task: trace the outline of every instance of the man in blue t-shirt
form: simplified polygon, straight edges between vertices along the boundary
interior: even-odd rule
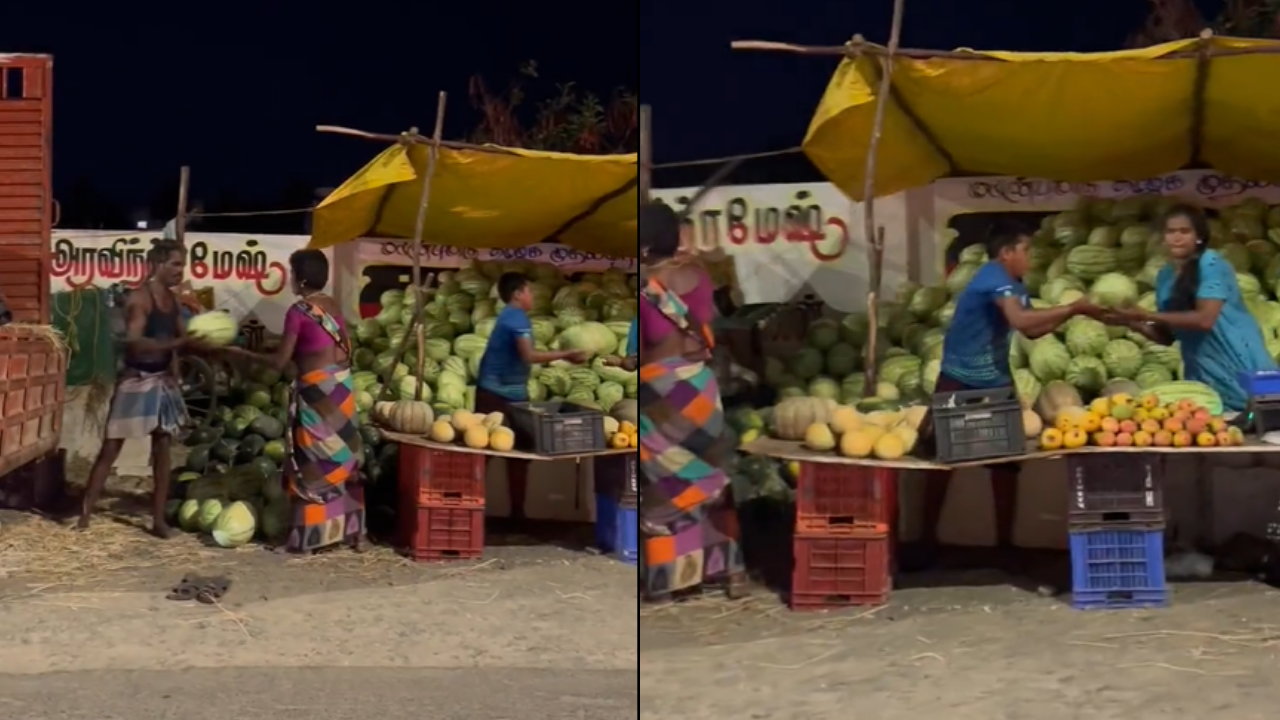
[[[528,402],[528,384],[531,366],[561,360],[581,363],[589,359],[587,353],[579,351],[545,351],[536,349],[528,313],[532,308],[532,297],[529,278],[520,273],[504,273],[498,281],[499,296],[505,306],[498,316],[479,366],[476,391],[475,412],[483,414],[498,412],[510,417],[510,404]],[[508,461],[507,466],[512,518],[523,517],[528,465],[528,461]]]
[[[1038,310],[1031,308],[1028,294],[1021,280],[1029,266],[1030,233],[1020,226],[1001,224],[994,228],[987,245],[989,260],[976,274],[956,299],[954,313],[944,339],[942,364],[935,393],[1008,387],[1013,385],[1009,354],[1014,331],[1032,339],[1053,333],[1064,322],[1078,315],[1099,316],[1102,311],[1083,299],[1070,305]],[[1013,549],[1012,533],[1016,512],[1018,472],[1017,464],[1005,464],[991,467],[998,547],[1006,552]],[[932,472],[926,485],[923,545],[930,557],[938,548],[937,527],[945,505],[950,472]],[[1001,559],[1008,559],[1012,553],[1004,552]]]

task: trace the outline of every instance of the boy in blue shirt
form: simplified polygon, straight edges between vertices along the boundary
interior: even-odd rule
[[[1010,345],[1014,331],[1032,339],[1053,333],[1059,326],[1076,315],[1101,316],[1101,310],[1084,300],[1069,305],[1039,310],[1031,308],[1028,292],[1020,280],[1029,268],[1030,232],[1015,224],[1002,224],[994,228],[987,243],[989,260],[976,274],[956,299],[955,312],[944,339],[942,365],[935,393],[1010,387],[1013,383],[1009,361]],[[1011,556],[1017,497],[1018,469],[1016,463],[991,466],[991,477],[997,532],[997,545],[1003,561]],[[938,549],[937,529],[945,504],[950,472],[931,472],[926,486],[923,546],[929,557]]]
[[[498,281],[499,296],[505,306],[498,316],[480,363],[476,388],[475,411],[482,414],[498,412],[510,417],[511,404],[528,402],[528,384],[531,366],[561,360],[582,363],[588,359],[587,353],[579,351],[542,351],[535,348],[528,311],[532,309],[532,297],[529,278],[520,273],[504,273]],[[516,519],[523,517],[527,480],[528,461],[513,461],[507,463],[511,505],[511,518]]]

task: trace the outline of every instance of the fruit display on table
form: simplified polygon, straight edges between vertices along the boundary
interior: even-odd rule
[[[1159,447],[1192,448],[1231,447],[1244,445],[1244,433],[1190,397],[1185,397],[1168,402],[1152,392],[1137,397],[1125,392],[1094,399],[1086,406],[1068,406],[1057,409],[1050,426],[1040,433],[1040,448],[1047,451],[1076,449],[1087,446],[1106,447]]]

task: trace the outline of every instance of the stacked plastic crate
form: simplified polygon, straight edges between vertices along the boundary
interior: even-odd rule
[[[829,463],[801,463],[796,492],[796,521],[793,551],[794,563],[790,601],[792,610],[815,610],[886,603],[891,589],[892,545],[891,530],[896,511],[896,470]]]
[[[403,443],[400,450],[398,483],[399,499],[398,528],[399,544],[406,549],[412,558],[419,561],[441,561],[481,557],[484,549],[485,491],[486,458],[483,454],[442,450]]]
[[[1162,456],[1153,454],[1118,452],[1067,456],[1070,494],[1068,515],[1073,591],[1072,606],[1084,610],[1163,607],[1169,602],[1164,567],[1164,537],[1165,523],[1162,482]]]
[[[595,492],[595,539],[597,548],[603,553],[629,564],[637,564],[639,555],[638,490],[638,455],[633,453],[597,457],[594,462]]]

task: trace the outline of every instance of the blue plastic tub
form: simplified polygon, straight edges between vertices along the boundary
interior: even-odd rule
[[[628,564],[637,565],[639,558],[638,509],[621,504],[618,498],[610,494],[596,494],[596,514],[595,533],[596,547],[602,552]]]

